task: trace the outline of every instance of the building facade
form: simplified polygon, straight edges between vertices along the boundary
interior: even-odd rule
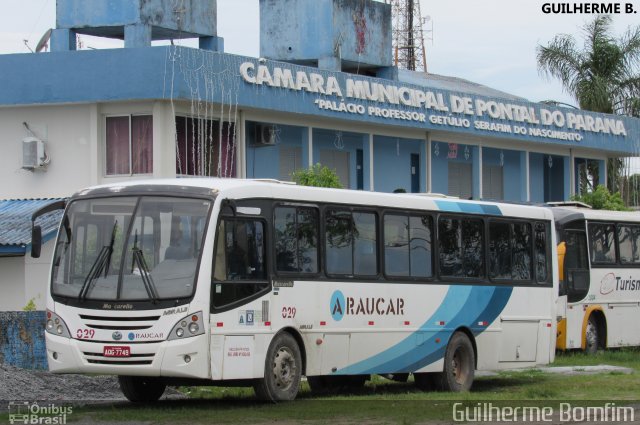
[[[640,141],[640,120],[564,108],[534,102],[458,78],[400,71],[392,66],[390,6],[374,1],[332,0],[261,0],[261,58],[250,58],[225,53],[216,31],[216,2],[185,1],[180,10],[169,0],[135,1],[116,8],[111,0],[58,0],[57,5],[57,28],[53,30],[50,53],[0,55],[0,147],[0,172],[6,184],[0,186],[0,199],[66,197],[86,186],[153,177],[186,177],[196,175],[290,180],[292,171],[319,163],[335,169],[345,187],[358,190],[436,192],[459,197],[537,203],[566,200],[578,190],[579,171],[590,161],[599,165],[598,183],[606,182],[606,158],[637,155]],[[75,50],[77,33],[125,39],[125,48],[109,50]],[[199,37],[199,49],[173,45],[152,47],[152,40]],[[40,286],[43,292],[47,281],[44,272]]]

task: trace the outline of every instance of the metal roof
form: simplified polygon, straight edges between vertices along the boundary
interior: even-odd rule
[[[449,90],[449,91],[476,95],[522,102],[529,102],[525,98],[510,94],[484,85],[460,78],[429,73],[418,72],[403,70],[399,70],[399,81],[434,89]]]
[[[51,198],[47,199],[22,199],[0,200],[0,253],[24,253],[27,245],[31,244],[31,217],[34,212],[47,205],[62,199],[63,198]],[[54,235],[58,228],[63,213],[62,209],[43,215],[36,220],[36,224],[41,225],[43,240],[48,240]]]

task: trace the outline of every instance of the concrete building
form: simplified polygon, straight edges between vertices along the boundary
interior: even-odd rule
[[[390,6],[380,2],[347,0],[260,0],[261,58],[251,58],[224,53],[223,42],[217,35],[215,0],[168,1],[57,0],[57,27],[52,31],[50,53],[0,55],[0,147],[0,172],[6,184],[0,186],[0,199],[65,197],[86,186],[140,178],[203,175],[231,177],[290,179],[290,172],[319,162],[336,170],[346,188],[392,192],[399,187],[409,192],[438,192],[465,198],[534,202],[567,200],[576,190],[579,170],[588,160],[600,164],[599,182],[605,182],[605,160],[609,157],[638,155],[640,120],[544,105],[457,78],[400,71],[392,66]],[[124,39],[124,49],[76,51],[76,33]],[[43,296],[47,283],[46,273],[28,278],[29,282],[2,283],[3,292],[33,284]],[[200,49],[173,46],[151,46],[152,41],[198,37]],[[7,258],[0,258],[0,270],[9,267]],[[26,297],[15,309],[29,301]]]

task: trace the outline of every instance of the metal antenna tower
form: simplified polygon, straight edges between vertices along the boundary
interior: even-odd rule
[[[420,0],[385,0],[387,4],[392,4],[393,34],[393,45],[395,61],[396,66],[407,70],[427,72],[427,67],[425,45],[425,33],[431,33],[432,31],[424,31],[424,25],[430,21],[430,17],[422,18],[420,8]]]

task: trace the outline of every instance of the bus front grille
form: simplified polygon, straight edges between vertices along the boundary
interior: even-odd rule
[[[86,327],[94,329],[107,330],[119,330],[123,331],[136,330],[143,330],[152,328],[160,317],[161,316],[143,316],[137,317],[133,316],[123,317],[97,316],[87,315],[79,315]]]

